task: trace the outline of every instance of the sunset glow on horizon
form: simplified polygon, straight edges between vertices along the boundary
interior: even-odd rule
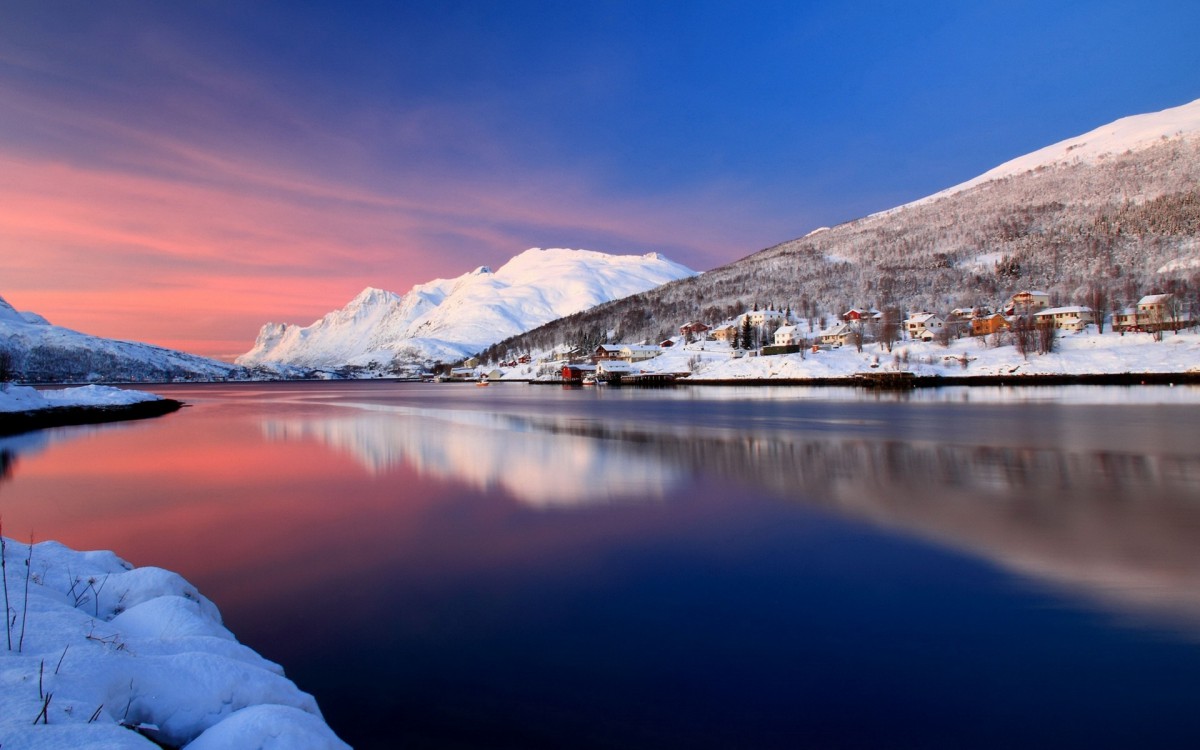
[[[1016,156],[1123,116],[1182,104],[1200,96],[1200,54],[1190,31],[1200,27],[1200,7],[1176,3],[1095,3],[1085,15],[1070,3],[886,4],[868,11],[827,2],[737,4],[724,2],[387,4],[352,8],[322,4],[17,2],[0,12],[0,298],[74,330],[229,359],[248,350],[264,322],[310,323],[370,285],[402,293],[414,285],[502,263],[530,247],[571,247],[618,253],[656,252],[703,271],[809,232],[928,195]]]

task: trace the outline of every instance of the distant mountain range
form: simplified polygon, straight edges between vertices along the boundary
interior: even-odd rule
[[[210,380],[246,376],[244,369],[228,363],[142,343],[113,340],[89,335],[54,325],[36,313],[16,311],[7,301],[0,299],[0,358],[12,376],[27,382],[74,382],[97,381],[120,382],[155,382],[185,380]]]
[[[454,279],[440,279],[416,286],[403,295],[368,287],[344,307],[307,326],[269,323],[262,328],[253,349],[237,359],[237,363],[249,366],[278,362],[301,367],[334,369],[359,367],[374,370],[388,370],[423,362],[461,360],[499,341],[567,315],[585,310],[605,302],[646,291],[669,281],[693,276],[697,273],[656,253],[641,255],[614,255],[583,250],[534,248],[521,253],[495,271],[483,266]]]
[[[755,307],[770,306],[818,321],[854,307],[947,311],[954,308],[999,303],[1018,290],[1032,288],[1050,292],[1054,304],[1078,303],[1091,287],[1099,287],[1113,306],[1130,304],[1151,291],[1174,291],[1200,310],[1200,104],[1200,100],[1160,112],[1129,117],[1012,160],[973,179],[917,201],[779,244],[727,265],[626,300],[608,303],[489,347],[484,356],[493,361],[562,344],[589,346],[608,340],[655,341],[677,333],[680,325],[694,319],[714,324]]]

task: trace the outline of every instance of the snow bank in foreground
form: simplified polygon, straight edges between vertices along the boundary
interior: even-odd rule
[[[282,669],[241,644],[222,626],[217,607],[177,574],[153,567],[135,569],[109,552],[75,552],[53,541],[30,546],[5,539],[5,587],[10,616],[0,639],[0,732],[4,748],[71,749],[85,747],[154,749],[156,741],[169,746],[195,748],[347,748],[322,720],[314,699],[285,677]]]
[[[90,385],[82,387],[40,391],[30,387],[7,384],[0,384],[0,412],[13,412],[30,411],[52,407],[107,406],[121,406],[157,400],[161,400],[161,396],[136,390],[129,390],[107,386]]]

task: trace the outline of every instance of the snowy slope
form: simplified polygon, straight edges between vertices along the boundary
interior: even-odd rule
[[[1061,141],[1008,161],[970,180],[906,205],[910,206],[928,202],[989,182],[1022,174],[1055,164],[1094,163],[1104,158],[1130,151],[1138,151],[1165,139],[1180,138],[1189,139],[1200,138],[1200,98],[1190,103],[1156,112],[1125,117],[1078,136]]]
[[[496,271],[483,266],[455,279],[443,279],[416,286],[404,296],[373,288],[366,289],[344,307],[307,326],[270,323],[263,327],[252,350],[238,358],[238,364],[282,363],[310,367],[337,367],[348,364],[385,366],[395,360],[460,359],[505,338],[602,303],[641,292],[696,273],[655,253],[638,256],[619,256],[584,250],[534,248],[521,253]]]
[[[29,381],[136,381],[205,380],[228,377],[240,369],[223,362],[147,344],[101,338],[53,325],[37,314],[17,311],[0,297],[0,352],[7,352],[12,357],[12,369],[19,378]]]

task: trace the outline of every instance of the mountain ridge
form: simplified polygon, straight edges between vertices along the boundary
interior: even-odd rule
[[[185,380],[214,380],[247,376],[243,368],[220,361],[144,343],[103,338],[54,325],[36,313],[18,311],[4,299],[0,297],[0,352],[8,375],[29,382],[155,382]]]
[[[439,279],[416,285],[404,296],[368,286],[345,306],[306,326],[270,323],[262,327],[253,348],[235,361],[243,365],[277,363],[316,368],[360,367],[374,369],[437,360],[456,361],[509,336],[610,300],[630,295],[697,273],[654,252],[642,255],[614,255],[587,250],[531,248],[517,255],[495,271],[484,265],[453,279]]]

